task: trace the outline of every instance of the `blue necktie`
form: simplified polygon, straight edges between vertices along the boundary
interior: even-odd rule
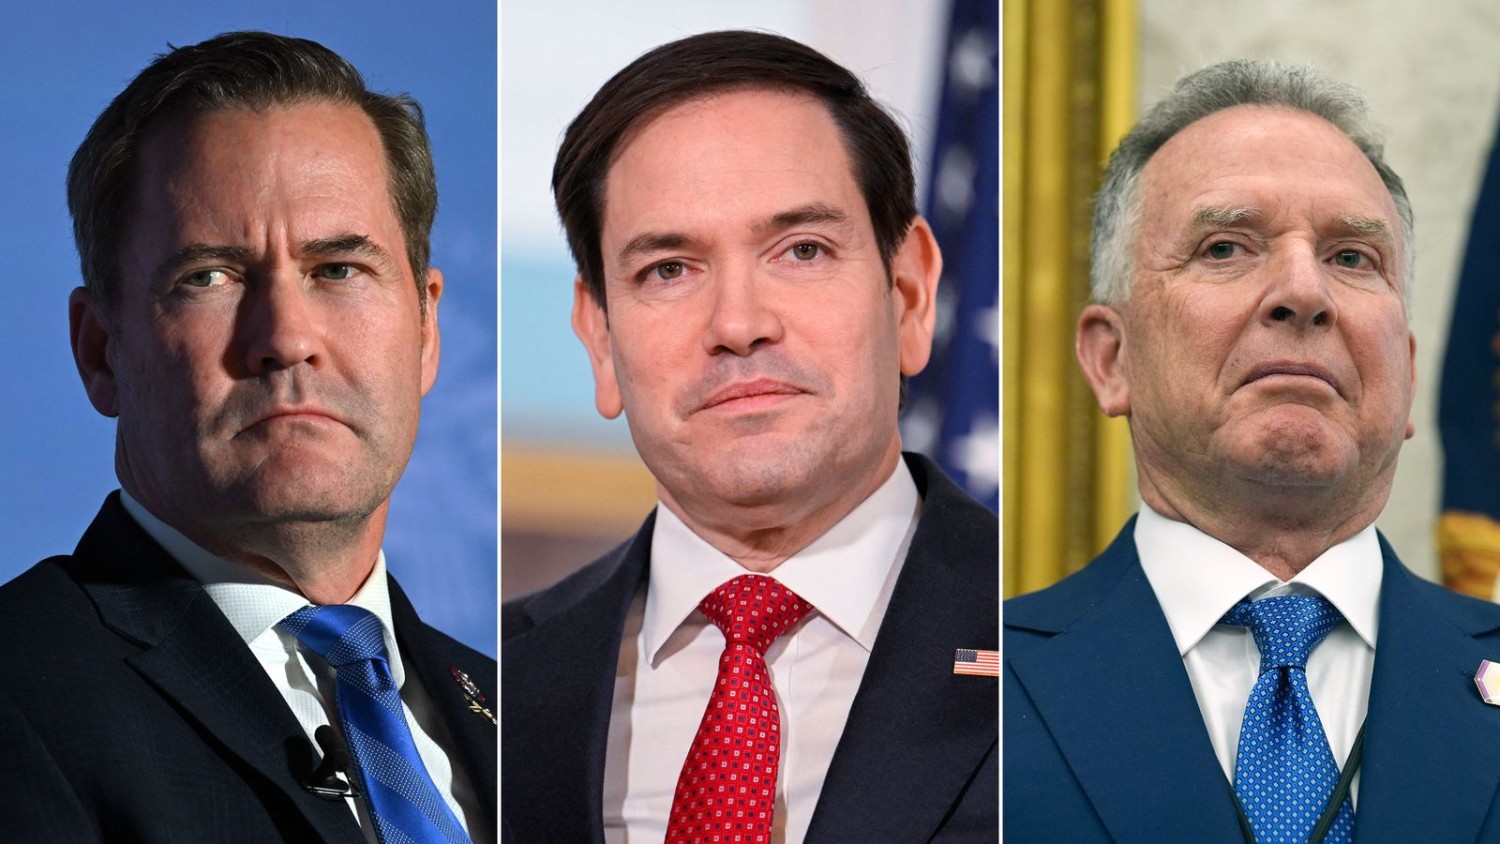
[[[380,619],[365,609],[347,605],[331,605],[299,609],[277,625],[335,668],[335,694],[343,730],[353,756],[379,840],[385,844],[444,842],[451,844],[469,844],[470,840],[432,781],[416,749],[389,666]]]
[[[1251,690],[1242,723],[1233,784],[1259,844],[1307,841],[1338,781],[1339,771],[1309,692],[1305,668],[1310,653],[1343,618],[1336,608],[1321,597],[1290,595],[1239,603],[1223,616],[1221,623],[1250,628],[1261,654],[1260,676]],[[1354,819],[1351,799],[1346,795],[1325,840],[1345,844],[1352,839]]]

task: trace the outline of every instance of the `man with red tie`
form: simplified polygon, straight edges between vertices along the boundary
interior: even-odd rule
[[[604,85],[565,133],[554,171],[553,189],[578,269],[572,322],[593,366],[596,406],[605,417],[626,416],[637,450],[656,479],[659,504],[633,540],[556,586],[507,605],[502,614],[503,819],[517,840],[690,842],[731,833],[750,841],[993,841],[998,826],[995,680],[954,671],[956,649],[994,649],[998,587],[996,517],[958,490],[926,457],[902,453],[897,421],[904,378],[923,369],[930,351],[941,256],[927,223],[917,214],[909,149],[900,128],[850,73],[804,45],[762,32],[720,32],[686,38],[646,53]]]

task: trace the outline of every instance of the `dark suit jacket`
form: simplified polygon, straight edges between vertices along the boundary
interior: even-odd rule
[[[312,796],[295,779],[315,758],[304,731],[251,652],[201,586],[183,571],[125,512],[116,495],[111,495],[71,556],[49,558],[0,588],[0,840],[24,842],[124,841],[133,842],[364,842],[347,805]],[[452,737],[452,752],[481,795],[496,793],[495,728],[488,718],[471,712],[450,667],[460,668],[493,702],[496,676],[493,660],[424,625],[393,580],[390,597],[404,663],[428,690]]]
[[[966,496],[927,459],[909,454],[907,460],[923,498],[922,514],[806,836],[808,842],[995,841],[997,827],[996,681],[951,673],[955,648],[994,648],[998,608],[997,523],[995,515]],[[517,843],[602,841],[602,795],[607,731],[622,630],[631,601],[646,581],[654,514],[629,542],[554,587],[502,607],[502,816]]]
[[[1232,842],[1241,840],[1232,789],[1217,760],[1166,619],[1140,565],[1131,521],[1106,551],[1082,571],[1052,587],[1007,601],[1004,608],[1005,836],[1007,841]],[[1418,578],[1406,569],[1382,537],[1383,569],[1378,631],[1356,815],[1356,842],[1500,842],[1500,813],[1495,812],[1500,773],[1500,709],[1482,703],[1472,678],[1482,659],[1500,660],[1500,606],[1462,596]]]

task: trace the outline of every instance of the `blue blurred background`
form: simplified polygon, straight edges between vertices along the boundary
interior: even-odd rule
[[[0,36],[0,167],[0,250],[12,264],[0,334],[0,356],[11,361],[0,431],[0,582],[46,556],[70,552],[107,493],[117,486],[113,471],[113,421],[96,415],[83,393],[68,347],[67,294],[80,280],[63,190],[68,160],[97,114],[157,53],[234,29],[260,29],[317,40],[351,60],[374,90],[411,93],[424,106],[438,171],[440,202],[433,238],[433,263],[445,272],[447,285],[440,314],[443,344],[439,383],[425,401],[416,453],[394,497],[385,548],[390,566],[426,620],[480,650],[494,655],[497,538],[496,6],[488,3],[320,2],[167,2],[115,4],[66,1],[8,5]]]

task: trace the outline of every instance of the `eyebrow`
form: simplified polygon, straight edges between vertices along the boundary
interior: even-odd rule
[[[392,262],[392,256],[387,250],[365,235],[351,233],[305,241],[299,245],[300,254],[316,258],[356,257],[375,261]]]
[[[1191,232],[1197,232],[1205,229],[1226,228],[1243,225],[1255,225],[1264,222],[1265,214],[1260,208],[1253,206],[1200,206],[1193,211]],[[1357,215],[1341,215],[1329,229],[1328,236],[1360,236],[1393,247],[1395,242],[1390,226],[1382,219]]]
[[[663,251],[678,249],[700,243],[696,239],[682,233],[644,233],[628,240],[617,253],[616,262],[624,265],[637,256]]]
[[[847,213],[822,203],[813,203],[777,213],[752,224],[750,228],[753,233],[760,236],[803,225],[841,227],[849,225],[851,219]],[[684,233],[672,232],[648,232],[636,236],[627,241],[616,253],[616,262],[624,264],[641,255],[702,245],[702,240]]]
[[[220,244],[192,243],[176,249],[163,260],[157,269],[156,275],[159,279],[174,274],[178,269],[186,265],[203,262],[218,261],[244,263],[251,259],[251,251],[246,248]]]
[[[1256,224],[1264,221],[1265,217],[1264,213],[1260,208],[1253,206],[1201,206],[1193,210],[1191,222],[1194,229],[1217,228],[1230,227],[1247,224]]]
[[[766,234],[802,225],[842,226],[849,224],[849,217],[845,212],[822,203],[813,203],[776,214],[753,225],[752,230],[758,234]]]
[[[1339,218],[1339,228],[1351,233],[1388,242],[1393,240],[1390,227],[1385,221],[1375,218],[1352,215],[1346,215]]]
[[[388,262],[392,260],[390,253],[367,236],[349,233],[306,241],[299,244],[299,253],[314,258],[326,258],[349,257]],[[245,264],[254,260],[255,254],[247,247],[205,243],[191,243],[175,250],[158,266],[157,277],[163,277],[173,274],[180,268],[187,265],[212,261]]]

